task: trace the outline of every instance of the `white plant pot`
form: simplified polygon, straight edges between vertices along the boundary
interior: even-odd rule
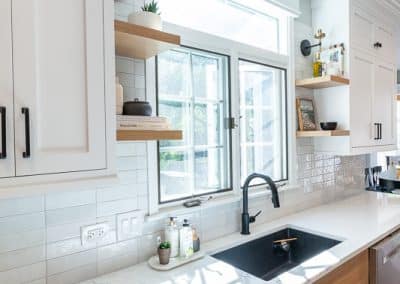
[[[158,30],[162,30],[162,21],[161,16],[151,12],[139,11],[141,12],[135,12],[131,13],[128,17],[128,22],[134,24],[139,25]]]

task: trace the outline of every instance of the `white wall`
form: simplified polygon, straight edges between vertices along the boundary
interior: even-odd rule
[[[142,236],[122,241],[116,239],[115,223],[117,214],[138,209],[147,210],[148,191],[155,188],[148,188],[146,142],[118,143],[117,149],[120,184],[110,187],[76,191],[0,201],[0,283],[33,283],[38,284],[73,283],[126,267],[148,259],[155,251],[155,239],[161,232],[165,223],[164,219],[145,222]],[[265,222],[284,215],[352,194],[361,190],[363,179],[362,173],[366,163],[366,156],[341,158],[315,153],[311,139],[298,139],[296,160],[300,188],[281,192],[281,209],[273,209],[269,197],[250,200],[250,213],[263,209],[262,215],[257,219],[257,223]],[[229,204],[202,207],[197,211],[185,215],[199,231],[202,242],[240,231],[240,202],[228,203]],[[144,78],[144,61],[117,57],[117,71],[125,90],[125,100],[136,98],[145,99]],[[107,239],[95,245],[85,247],[80,244],[80,226],[107,221],[112,229]],[[136,0],[118,0],[116,4],[116,17],[124,20],[132,10],[139,8],[142,3]],[[309,59],[303,59],[296,49],[296,75],[300,77],[307,76],[311,71]],[[295,22],[296,47],[301,39],[312,36],[311,28],[301,22]],[[310,95],[306,90],[299,95]]]

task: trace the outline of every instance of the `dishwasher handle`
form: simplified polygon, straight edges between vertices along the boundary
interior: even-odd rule
[[[399,243],[396,247],[387,254],[384,256],[383,257],[383,264],[386,264],[389,260],[400,252],[400,245]]]

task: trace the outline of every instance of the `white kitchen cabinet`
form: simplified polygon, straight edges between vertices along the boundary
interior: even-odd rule
[[[346,137],[328,138],[315,138],[315,150],[341,155],[351,155],[393,150],[397,149],[396,136],[396,106],[395,95],[396,77],[395,36],[394,32],[396,20],[386,8],[376,1],[334,0],[326,0],[322,1],[314,0],[312,3],[314,28],[320,28],[328,34],[323,42],[324,48],[343,41],[345,48],[345,68],[344,72],[350,81],[349,86],[318,90],[315,94],[315,98],[317,114],[321,121],[337,121],[340,129],[350,130],[350,135]]]
[[[396,68],[394,64],[386,64],[383,62],[378,62],[375,64],[374,85],[374,90],[372,102],[373,106],[373,124],[374,130],[378,132],[374,134],[375,145],[390,145],[396,143],[395,134],[396,121],[395,106],[395,91],[396,91],[394,82],[396,81]]]
[[[0,178],[15,176],[14,151],[13,119],[13,89],[12,66],[12,43],[11,20],[11,0],[4,0],[0,2],[0,38],[1,42],[0,47],[0,125]]]
[[[103,3],[98,0],[45,0],[35,1],[13,0],[13,19],[14,73],[16,168],[17,176],[100,169],[106,168],[105,98],[104,79],[103,23]],[[27,114],[22,114],[22,109],[29,110],[29,127],[30,137],[27,137],[26,122]],[[23,155],[28,149],[27,140],[30,139],[30,155]]]
[[[1,64],[0,69],[0,104],[7,107],[7,127],[8,155],[4,162],[0,158],[0,177],[12,177],[0,180],[0,186],[35,184],[39,187],[49,182],[66,183],[76,181],[84,181],[115,177],[114,146],[115,142],[114,85],[115,80],[113,34],[113,0],[38,0],[34,1],[16,0],[7,0],[0,3],[0,33],[2,41],[0,49]]]
[[[375,60],[373,56],[368,53],[354,50],[352,50],[350,60],[350,71],[351,77],[350,94],[351,92],[350,101],[351,107],[350,119],[352,143],[352,147],[360,147],[373,146],[374,144],[371,129],[371,123],[373,119],[373,102],[372,100],[374,93]]]

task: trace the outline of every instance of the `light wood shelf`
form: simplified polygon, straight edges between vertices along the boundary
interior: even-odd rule
[[[396,100],[399,101],[400,101],[400,94],[397,94],[396,96]]]
[[[114,21],[115,33],[115,39],[116,55],[141,59],[146,59],[154,56],[162,52],[176,47],[180,45],[180,36],[149,28],[121,21],[116,20]]]
[[[337,130],[329,131],[321,130],[318,130],[314,131],[297,131],[297,137],[329,137],[344,136],[348,136],[350,135],[350,131],[346,130]]]
[[[180,130],[165,130],[161,131],[147,130],[117,130],[117,141],[132,141],[159,140],[181,140],[183,136],[182,131]]]
[[[313,78],[309,78],[300,80],[296,80],[296,87],[302,87],[312,89],[319,89],[333,87],[345,85],[349,85],[350,81],[346,78],[338,76],[329,75],[327,76]]]

